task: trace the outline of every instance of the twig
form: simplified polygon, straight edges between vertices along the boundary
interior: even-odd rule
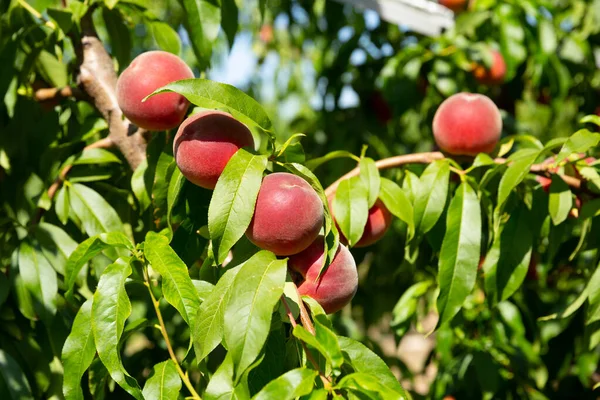
[[[148,289],[151,299],[154,308],[159,322],[161,332],[164,339],[166,343],[169,354],[171,359],[174,363],[178,373],[185,385],[188,389],[193,399],[197,400],[201,400],[201,398],[191,383],[188,376],[181,368],[172,347],[162,316],[159,306],[159,301],[155,297],[150,286],[150,280],[146,270],[144,273],[145,282],[144,283]]]
[[[296,284],[292,282],[296,292],[297,297],[299,301],[300,316],[302,324],[312,335],[316,334],[315,328],[311,320],[307,310],[302,300],[301,295]]]
[[[72,97],[76,99],[85,99],[85,95],[79,88],[67,86],[62,88],[45,88],[39,89],[35,91],[34,96],[35,100],[39,102],[43,102],[53,100],[60,100]]]

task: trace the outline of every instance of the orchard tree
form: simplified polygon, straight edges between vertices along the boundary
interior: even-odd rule
[[[440,2],[457,12],[456,27],[438,38],[422,37],[331,1],[238,4],[234,1],[49,1],[14,0],[0,3],[0,85],[4,97],[0,109],[0,259],[0,399],[56,398],[239,399],[581,398],[597,398],[600,350],[600,177],[597,165],[600,119],[597,115],[599,76],[593,60],[600,37],[598,1]],[[275,85],[269,85],[267,73],[251,81],[246,91],[210,79],[212,51],[223,53],[240,32],[256,36],[253,49],[263,63],[276,53]],[[411,370],[372,332],[391,332],[398,341],[412,331],[435,339],[435,347],[425,358],[438,372],[425,392],[416,388]],[[342,93],[351,90],[360,98],[354,105],[344,104]],[[276,96],[264,96],[261,87],[272,87]],[[433,315],[435,323],[425,329],[425,317]]]

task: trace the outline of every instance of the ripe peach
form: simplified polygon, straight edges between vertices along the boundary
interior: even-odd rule
[[[324,252],[324,236],[319,236],[309,247],[300,253],[292,256],[288,259],[288,264],[292,277],[297,285],[300,294],[309,296],[318,302],[328,314],[334,313],[349,303],[356,293],[358,285],[358,275],[355,261],[349,250],[344,246],[340,244],[333,260],[321,277],[317,280],[323,262]]]
[[[392,215],[383,202],[379,198],[369,210],[368,218],[362,235],[358,242],[353,247],[366,247],[376,242],[382,238],[390,227],[392,219]],[[335,197],[335,193],[328,198],[330,210],[335,221],[333,213],[333,200]],[[340,241],[345,244],[347,244],[347,239],[345,238],[340,229]]]
[[[504,59],[501,53],[494,49],[492,52],[493,62],[492,60],[492,65],[489,69],[483,65],[477,64],[473,70],[473,74],[477,81],[483,84],[488,85],[494,85],[501,84],[504,80],[506,73],[506,64]]]
[[[436,143],[442,151],[455,155],[463,155],[474,156],[480,153],[489,153],[493,151],[500,138],[502,127],[502,119],[498,109],[491,99],[483,95],[462,92],[454,95],[445,100],[436,111],[433,121],[433,132]]]
[[[203,188],[214,189],[217,181],[231,157],[242,147],[254,147],[253,136],[247,127],[227,113],[213,110],[207,110],[191,116],[180,125],[174,140],[173,151],[176,162],[183,175],[191,182]]]
[[[444,6],[448,8],[454,12],[455,13],[457,13],[464,10],[466,6],[467,0],[439,0],[439,4]]]
[[[164,93],[156,95],[144,102],[141,101],[156,89],[175,81],[185,79],[194,78],[193,72],[183,60],[173,54],[162,51],[149,51],[137,56],[118,78],[116,92],[118,104],[124,114],[131,122],[140,127],[152,131],[173,129],[179,125],[183,119],[188,108],[189,103],[186,98],[176,93]]]
[[[304,250],[313,242],[318,235],[323,223],[324,211],[322,202],[315,190],[301,177],[288,173],[273,173],[265,177],[261,185],[256,203],[254,215],[246,234],[249,240],[260,248],[271,251],[277,255],[284,256],[295,254]]]

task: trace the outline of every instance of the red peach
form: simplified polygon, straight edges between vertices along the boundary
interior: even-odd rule
[[[439,4],[444,6],[450,9],[451,10],[455,13],[457,13],[464,10],[467,2],[467,0],[439,0]]]
[[[185,62],[175,55],[162,51],[148,51],[135,58],[119,77],[117,83],[116,94],[118,103],[124,115],[133,123],[142,128],[153,131],[173,129],[179,125],[183,119],[188,108],[189,103],[185,97],[176,93],[162,93],[154,96],[143,102],[141,101],[158,88],[178,80],[194,78],[193,72]]]
[[[454,95],[445,100],[436,111],[433,121],[433,132],[436,143],[442,151],[455,155],[463,155],[474,156],[480,153],[489,153],[493,151],[500,138],[502,127],[502,119],[498,109],[491,99],[484,95],[467,93],[462,92]]]
[[[246,234],[249,240],[260,248],[272,251],[275,255],[285,256],[295,254],[304,250],[316,239],[322,226],[324,217],[323,203],[314,189],[301,177],[288,173],[273,173],[265,177],[261,185],[256,203],[254,215]]]
[[[502,55],[499,51],[495,49],[491,51],[493,60],[492,65],[489,69],[483,65],[477,64],[473,71],[474,76],[478,82],[487,85],[495,85],[503,83],[506,73],[506,64],[504,59]]]
[[[189,181],[203,188],[214,189],[217,181],[231,157],[242,147],[254,147],[253,136],[247,127],[227,113],[213,110],[207,110],[191,116],[181,124],[174,139],[173,152],[178,168]]]
[[[289,257],[288,266],[297,285],[300,294],[309,296],[319,303],[328,314],[338,311],[351,301],[357,291],[358,283],[358,275],[355,261],[349,250],[345,246],[340,245],[333,260],[319,279],[317,279],[323,263],[324,251],[324,241],[323,236],[319,236],[309,247],[300,253]]]

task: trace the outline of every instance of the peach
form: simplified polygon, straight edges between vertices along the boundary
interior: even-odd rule
[[[212,189],[216,186],[217,181],[231,157],[242,147],[254,147],[254,142],[250,130],[243,124],[227,113],[213,110],[206,110],[188,117],[180,126],[174,139],[173,148],[173,153],[178,167],[186,178],[191,182],[203,188]]]
[[[391,225],[392,215],[383,202],[379,198],[369,210],[368,218],[361,237],[354,247],[365,247],[375,243],[383,237]],[[328,200],[330,209],[332,216],[335,220],[333,208],[333,199],[335,198],[335,194],[329,196]],[[347,240],[343,235],[336,221],[340,235],[340,241],[345,244],[347,244]]]
[[[317,237],[322,226],[324,218],[323,203],[313,188],[301,177],[288,173],[273,173],[264,178],[259,191],[253,218],[247,230],[246,234],[249,240],[260,248],[268,250],[279,256],[286,256],[298,253],[307,248]]]
[[[486,85],[495,85],[503,83],[506,73],[506,64],[504,59],[502,55],[499,51],[494,49],[492,52],[493,62],[492,60],[492,65],[489,69],[482,65],[475,65],[473,72],[475,79],[479,82]]]
[[[499,141],[502,129],[502,118],[496,105],[487,96],[463,92],[451,96],[440,105],[435,114],[433,121],[433,132],[436,143],[442,151],[455,155],[475,156],[479,153],[491,153]]]
[[[454,12],[455,13],[457,13],[465,9],[466,4],[468,0],[439,0],[439,4],[444,6],[448,8]]]
[[[300,253],[289,257],[288,266],[294,281],[298,286],[299,294],[311,297],[321,305],[326,313],[330,314],[339,310],[349,303],[356,293],[358,286],[358,275],[355,261],[349,250],[344,246],[340,244],[332,262],[318,280],[319,273],[323,264],[324,250],[324,236],[319,236],[309,247]]]
[[[181,123],[187,111],[189,103],[185,97],[176,93],[162,93],[154,96],[143,102],[141,101],[158,88],[178,80],[194,78],[193,72],[185,62],[175,55],[162,51],[148,51],[135,58],[119,77],[117,82],[116,95],[119,106],[125,116],[134,124],[142,128],[153,131],[173,129]]]

